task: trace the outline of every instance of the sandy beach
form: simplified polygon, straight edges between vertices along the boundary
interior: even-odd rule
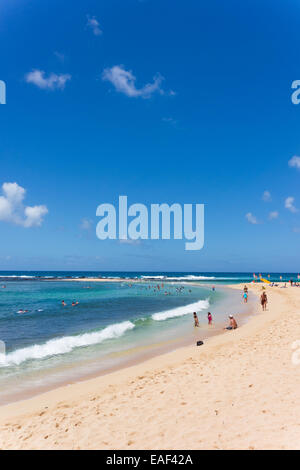
[[[60,388],[25,401],[19,402],[0,408],[0,449],[278,449],[300,449],[300,409],[299,400],[300,378],[300,364],[292,360],[292,344],[300,338],[300,316],[298,308],[300,297],[300,289],[296,287],[279,288],[267,286],[266,290],[269,298],[268,310],[262,314],[260,305],[256,306],[253,317],[247,324],[237,330],[209,338],[202,347],[190,346],[151,359],[138,365],[87,381]],[[248,285],[251,292],[260,295],[262,285]],[[242,286],[231,286],[236,289]]]

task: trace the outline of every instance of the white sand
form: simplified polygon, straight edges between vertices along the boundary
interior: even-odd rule
[[[255,316],[242,328],[211,338],[201,347],[190,346],[152,359],[144,363],[84,382],[57,389],[32,399],[0,408],[0,449],[300,449],[300,366],[292,363],[292,343],[300,338],[300,288],[290,287],[286,289],[266,287],[269,300],[268,311],[261,315]],[[257,285],[249,288],[260,294],[261,286]],[[261,312],[258,305],[255,313]]]

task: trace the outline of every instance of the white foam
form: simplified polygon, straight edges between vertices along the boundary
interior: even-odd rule
[[[193,313],[194,311],[198,312],[208,308],[209,306],[209,300],[207,299],[205,300],[201,300],[197,302],[184,306],[161,312],[153,314],[152,317],[153,320],[160,321],[166,320],[170,318],[180,317],[181,316]]]
[[[164,276],[161,275],[157,276],[141,276],[141,279],[147,280],[163,280],[167,281],[172,280],[182,281],[191,280],[213,280],[218,279],[214,276],[203,276],[195,275],[175,276]]]
[[[156,280],[154,279],[162,280],[167,278],[167,277],[162,275],[152,276],[148,276],[144,275],[140,277],[143,279],[147,279],[152,280],[150,279]]]
[[[126,321],[121,323],[111,325],[99,331],[75,336],[67,336],[50,340],[45,343],[40,345],[36,345],[17,350],[6,355],[4,362],[1,365],[7,366],[18,365],[28,360],[35,359],[43,359],[43,358],[56,355],[69,353],[75,348],[98,344],[108,339],[112,339],[120,337],[127,331],[132,329],[136,326],[130,321]]]
[[[217,278],[215,277],[202,276],[190,275],[185,275],[187,276],[179,277],[168,277],[165,279],[170,280],[184,280],[182,281],[191,280],[213,280]]]

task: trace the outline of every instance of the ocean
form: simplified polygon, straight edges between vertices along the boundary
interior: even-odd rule
[[[251,281],[254,273],[158,273],[32,272],[0,272],[0,340],[6,344],[6,354],[0,354],[0,404],[7,403],[62,384],[110,371],[148,357],[156,353],[178,347],[206,337],[226,322],[229,313],[240,314],[250,311],[250,305],[244,306],[239,292],[226,290],[223,286],[230,283]],[[108,282],[77,282],[78,277],[106,277]],[[214,326],[209,330],[207,320],[207,311],[213,312]],[[194,328],[192,315],[195,310],[201,323],[199,329]],[[120,282],[109,282],[109,278],[120,278]],[[129,278],[133,278],[140,282],[131,283]]]

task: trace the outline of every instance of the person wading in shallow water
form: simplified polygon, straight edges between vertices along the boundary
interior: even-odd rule
[[[199,322],[196,312],[194,312],[193,315],[194,321],[194,325],[195,327],[199,327]]]
[[[246,292],[243,293],[244,303],[247,303],[248,299],[248,293]]]

